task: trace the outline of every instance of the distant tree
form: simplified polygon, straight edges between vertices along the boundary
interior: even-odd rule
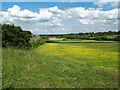
[[[103,36],[102,35],[101,40],[107,40],[109,39],[105,36]]]
[[[118,31],[117,34],[120,34],[120,31]]]
[[[117,41],[120,41],[120,36],[119,35],[113,40]]]

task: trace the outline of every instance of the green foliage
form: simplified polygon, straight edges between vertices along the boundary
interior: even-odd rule
[[[39,36],[48,37],[52,37],[61,38],[72,39],[76,39],[89,40],[105,40],[112,41],[116,41],[119,39],[115,39],[119,34],[120,36],[120,31],[116,32],[110,31],[106,32],[99,32],[93,33],[95,32],[83,33],[77,33],[65,34],[61,34],[47,35],[41,35]]]
[[[30,42],[29,43],[31,36],[32,38],[32,33],[30,31],[26,31],[22,30],[20,26],[14,26],[13,24],[11,25],[7,24],[3,24],[2,27],[2,46],[5,47],[10,46],[10,47],[25,48],[30,48],[31,47]]]
[[[109,39],[105,36],[97,36],[93,39],[98,40],[107,40]]]
[[[37,47],[41,45],[42,45],[47,42],[47,39],[40,38],[35,41],[31,42],[31,44],[32,48]]]
[[[67,41],[69,39],[64,38],[66,39],[63,39],[63,41]]]
[[[117,36],[114,40],[116,41],[120,41],[120,36]]]

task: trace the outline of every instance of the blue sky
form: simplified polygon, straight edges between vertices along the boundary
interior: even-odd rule
[[[93,8],[99,8],[99,6],[95,4],[93,3],[95,2],[76,2],[72,3],[68,2],[61,3],[63,2],[3,2],[2,5],[2,9],[3,11],[7,11],[7,9],[13,7],[13,5],[19,5],[21,8],[21,10],[27,9],[34,12],[38,12],[39,10],[39,8],[47,8],[51,7],[58,6],[59,9],[64,10],[70,8],[78,7]],[[107,2],[107,4],[103,6],[103,11],[105,11],[110,10],[115,8],[116,7],[112,7],[109,2],[108,4]]]
[[[99,3],[91,2],[66,2],[68,1],[64,2],[46,2],[48,1],[44,2],[34,2],[31,0],[31,2],[7,2],[7,0],[3,1],[5,2],[2,2],[2,11],[0,12],[0,16],[4,16],[0,18],[1,19],[1,23],[5,23],[18,25],[22,27],[24,30],[28,30],[35,34],[45,34],[64,33],[68,33],[87,32],[92,32],[111,31],[116,31],[118,30],[117,15],[118,12],[117,11],[116,3],[111,3],[109,2],[105,3],[97,2]]]
[[[72,1],[77,2],[95,2],[100,0],[83,0],[85,1],[81,0],[16,0],[18,1],[14,0],[0,0],[3,2],[62,2],[60,1],[68,2]]]

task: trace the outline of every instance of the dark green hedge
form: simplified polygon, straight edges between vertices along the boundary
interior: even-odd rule
[[[22,30],[20,26],[14,26],[13,24],[11,25],[7,24],[3,24],[2,27],[2,47],[7,47],[8,46],[12,47],[25,48],[30,48],[31,46],[30,41],[29,43],[31,36],[32,38],[32,33],[30,31],[26,31]]]

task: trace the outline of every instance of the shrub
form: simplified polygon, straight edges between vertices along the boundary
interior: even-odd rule
[[[25,31],[20,28],[22,27],[7,24],[3,24],[2,27],[2,46],[4,47],[11,46],[12,48],[12,46],[20,48],[27,48],[25,47],[30,48],[31,46],[29,41],[32,36],[32,33],[29,31]]]
[[[34,47],[39,47],[37,46],[42,45],[47,42],[47,39],[40,38],[35,41],[31,42],[31,46]]]
[[[116,41],[120,41],[120,36],[117,36],[114,40]]]
[[[64,38],[66,39],[61,40],[63,41],[67,41],[69,39]]]

